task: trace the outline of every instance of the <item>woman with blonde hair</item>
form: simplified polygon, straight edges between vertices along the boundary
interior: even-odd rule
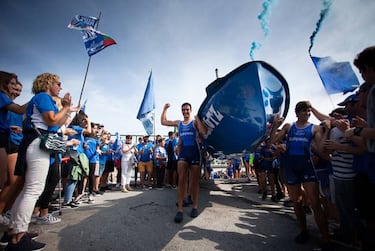
[[[40,139],[38,131],[43,134],[50,133],[56,133],[59,128],[74,109],[71,106],[71,97],[69,93],[66,93],[61,100],[63,108],[59,111],[52,97],[58,96],[62,89],[59,76],[49,73],[44,73],[37,76],[33,83],[32,91],[35,95],[31,99],[26,111],[26,121],[24,129],[24,136],[20,146],[19,153],[15,170],[16,175],[25,177],[24,187],[14,203],[11,211],[12,215],[12,219],[9,228],[9,234],[13,236],[8,244],[7,250],[17,250],[21,249],[28,250],[40,250],[44,248],[45,244],[33,240],[26,234],[31,218],[34,206],[37,200],[44,188],[48,171],[50,164],[50,153],[40,149]]]

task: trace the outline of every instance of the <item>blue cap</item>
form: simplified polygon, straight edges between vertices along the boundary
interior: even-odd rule
[[[348,103],[351,102],[355,102],[359,101],[359,97],[358,93],[354,93],[356,94],[353,94],[349,96],[343,101],[339,103],[338,102],[338,106],[344,106]]]

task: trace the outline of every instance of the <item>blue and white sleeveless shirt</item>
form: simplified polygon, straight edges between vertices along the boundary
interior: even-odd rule
[[[309,156],[311,151],[311,142],[313,138],[313,128],[314,124],[311,124],[311,123],[306,126],[302,128],[298,128],[295,123],[293,123],[290,128],[288,132],[287,143],[287,151],[288,155],[300,155],[298,156],[304,155]]]
[[[194,126],[194,119],[187,124],[184,124],[181,120],[178,126],[179,138],[182,144],[182,146],[196,146],[197,144],[196,140],[197,138],[197,134],[196,130]]]

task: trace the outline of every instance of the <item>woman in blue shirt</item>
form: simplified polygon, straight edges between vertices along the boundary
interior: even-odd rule
[[[59,111],[54,100],[51,98],[54,96],[59,96],[60,91],[62,90],[59,76],[48,73],[44,73],[37,76],[33,83],[32,92],[35,94],[30,101],[26,111],[26,123],[24,129],[24,136],[21,143],[15,171],[16,176],[17,175],[26,177],[23,189],[14,203],[12,209],[12,221],[10,227],[12,238],[8,245],[9,250],[16,250],[21,247],[27,247],[27,250],[37,250],[43,248],[46,244],[35,241],[28,237],[26,233],[30,222],[34,206],[37,200],[44,188],[48,171],[50,164],[50,153],[40,149],[40,139],[36,129],[42,133],[57,132],[58,128],[66,121],[66,117],[70,115],[71,109],[71,97],[69,93],[65,94],[61,101],[63,108]]]

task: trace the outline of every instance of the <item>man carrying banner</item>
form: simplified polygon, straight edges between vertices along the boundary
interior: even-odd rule
[[[194,120],[191,115],[192,108],[190,103],[184,103],[181,107],[183,116],[183,120],[168,120],[166,113],[171,104],[167,103],[164,106],[161,116],[161,125],[178,127],[179,138],[178,149],[178,161],[177,165],[178,179],[178,189],[177,193],[178,205],[178,211],[174,219],[177,224],[183,221],[183,200],[187,190],[188,171],[191,171],[190,182],[191,191],[193,198],[193,207],[190,216],[194,218],[198,216],[198,209],[199,183],[201,171],[200,166],[200,154],[198,142],[199,137],[207,134],[207,128],[196,115]]]

